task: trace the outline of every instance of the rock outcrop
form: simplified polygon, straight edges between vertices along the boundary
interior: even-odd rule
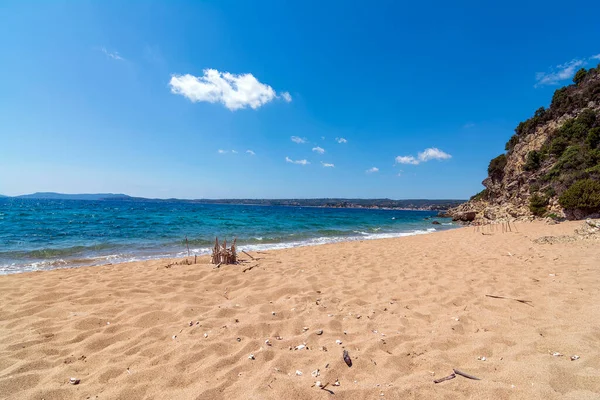
[[[593,181],[600,182],[600,64],[596,69],[580,70],[574,79],[575,84],[556,90],[549,109],[539,108],[531,119],[521,123],[515,130],[515,134],[506,145],[506,152],[492,160],[488,168],[488,176],[482,183],[486,188],[467,202],[449,210],[447,214],[458,221],[480,223],[502,220],[529,220],[543,217],[577,219],[593,216],[600,211],[600,193]],[[581,180],[579,191],[570,189]],[[591,200],[579,201],[579,197],[585,197]],[[568,189],[573,192],[562,196]]]

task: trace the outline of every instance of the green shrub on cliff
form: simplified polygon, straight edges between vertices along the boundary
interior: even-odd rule
[[[525,162],[524,166],[524,170],[529,171],[534,171],[538,169],[539,169],[542,160],[542,156],[540,152],[533,150],[527,154],[526,164]]]
[[[580,68],[582,69],[578,70],[573,78],[573,82],[576,84],[578,84],[586,78],[587,72],[585,68]]]
[[[575,209],[584,211],[587,213],[591,213],[600,211],[600,182],[592,179],[584,179],[576,182],[561,194],[559,198],[559,204],[564,208],[573,210]]]
[[[507,158],[505,154],[501,154],[495,158],[490,161],[488,168],[488,173],[490,177],[494,180],[500,180],[504,174],[504,169],[507,163]]]
[[[535,215],[540,217],[544,215],[547,211],[548,199],[543,197],[536,193],[530,197],[530,201],[529,208],[531,212]]]
[[[586,140],[586,144],[589,148],[593,149],[599,147],[600,145],[600,127],[596,127],[589,130],[588,133]]]

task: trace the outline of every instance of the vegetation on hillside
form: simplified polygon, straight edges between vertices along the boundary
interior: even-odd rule
[[[508,158],[514,150],[518,143],[528,135],[535,133],[537,128],[551,121],[563,122],[560,127],[549,134],[540,149],[528,152],[522,169],[530,174],[528,180],[531,195],[529,209],[536,216],[546,216],[549,199],[558,195],[560,205],[567,210],[579,210],[587,213],[600,212],[600,112],[596,110],[600,105],[600,63],[598,67],[587,70],[582,68],[574,76],[572,85],[556,90],[549,108],[540,107],[531,118],[518,124],[514,134],[506,144],[507,154],[503,154],[491,160],[488,169],[490,180],[497,182],[503,179]],[[491,194],[487,191],[472,197],[473,200],[488,198]]]

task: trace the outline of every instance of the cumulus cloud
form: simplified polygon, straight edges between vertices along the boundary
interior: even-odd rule
[[[594,59],[600,60],[600,54],[596,54],[598,55],[594,55],[589,58]]]
[[[415,157],[411,156],[397,156],[395,159],[396,163],[401,164],[410,164],[417,165],[420,163]]]
[[[278,96],[272,86],[259,82],[251,73],[241,74],[232,74],[228,72],[221,72],[215,69],[205,69],[202,76],[197,77],[190,74],[180,75],[172,75],[169,83],[172,93],[181,95],[193,102],[221,103],[231,111],[248,108],[256,109],[270,102],[276,98],[281,97],[288,102],[292,100],[290,93],[284,92]]]
[[[292,136],[290,140],[298,144],[303,144],[307,142],[306,138],[302,138],[297,136]]]
[[[340,138],[336,138],[335,140],[339,143],[341,144],[349,142],[344,138],[342,137]]]
[[[576,71],[586,63],[582,60],[578,59],[574,59],[566,63],[558,65],[555,67],[551,68],[550,72],[540,72],[536,73],[536,84],[533,86],[537,87],[547,85],[554,85],[559,83],[562,81],[570,79],[574,76]]]
[[[332,163],[329,163],[321,162],[322,166],[326,168],[333,168],[336,166]]]
[[[246,150],[246,153],[253,156],[255,155],[255,152],[251,150]]]
[[[226,154],[228,151],[227,150],[219,149],[218,152],[220,154]]]
[[[416,158],[412,155],[404,156],[396,156],[395,160],[397,164],[406,164],[415,165],[432,160],[444,160],[449,159],[453,156],[437,148],[426,148],[423,152],[419,152]]]
[[[103,46],[100,50],[108,57],[113,59],[116,60],[124,61],[124,59],[120,56],[118,52],[110,52],[104,47]]]
[[[306,160],[307,159],[297,160],[293,160],[286,156],[285,161],[289,163],[297,164],[302,165],[307,165],[311,163]]]
[[[316,152],[320,154],[324,154],[325,152],[326,151],[322,148],[318,146],[311,149],[313,150],[311,151]]]
[[[443,151],[436,148],[430,148],[426,149],[422,152],[418,153],[418,159],[422,162],[424,162],[435,159],[439,160],[443,160],[448,159],[452,157],[450,154],[446,153]]]
[[[366,173],[375,173],[379,171],[380,170],[376,167],[372,167],[372,168],[366,170]]]

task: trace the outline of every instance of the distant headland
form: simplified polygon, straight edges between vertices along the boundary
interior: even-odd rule
[[[35,192],[37,193],[15,196],[0,196],[4,198],[48,200],[76,200],[99,201],[120,201],[143,202],[176,202],[206,204],[258,205],[265,206],[285,206],[308,207],[389,209],[426,210],[442,211],[462,204],[466,200],[448,199],[435,200],[427,199],[412,199],[394,200],[385,198],[379,199],[320,198],[308,199],[178,199],[174,198],[164,199],[156,199],[130,196],[125,194],[104,193],[90,194],[67,194],[51,192]]]

